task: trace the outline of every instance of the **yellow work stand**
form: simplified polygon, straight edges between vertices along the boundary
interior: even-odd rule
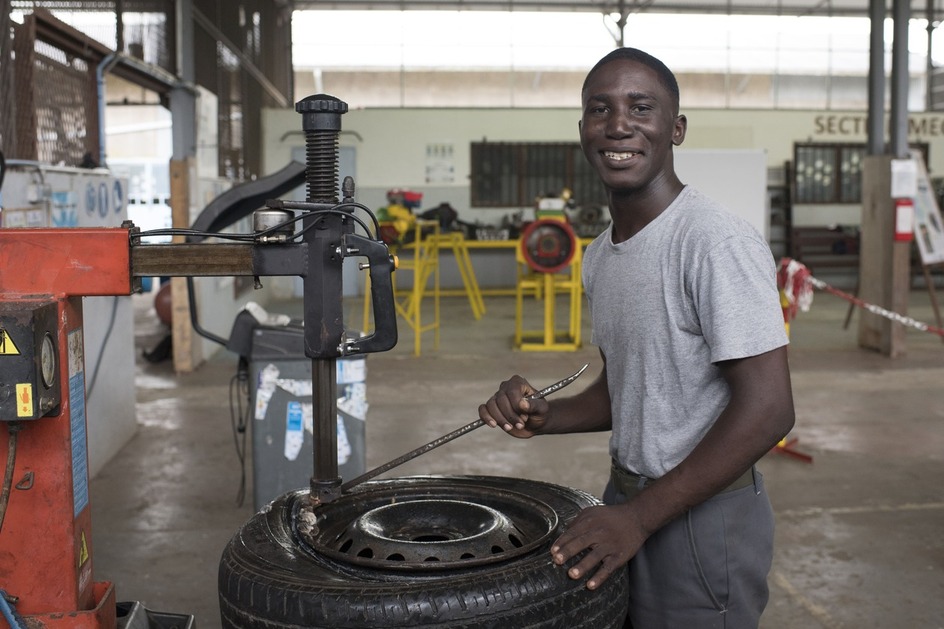
[[[439,247],[440,237],[438,221],[424,220],[416,220],[413,229],[413,241],[407,244],[390,246],[391,253],[397,256],[398,264],[392,278],[395,306],[397,312],[414,332],[414,356],[420,356],[422,334],[430,330],[434,331],[434,349],[438,349],[440,336],[440,288]],[[365,288],[364,311],[364,331],[370,330],[370,283],[368,274]],[[433,302],[433,318],[431,322],[423,323],[423,299],[431,295]],[[397,278],[401,272],[411,272],[413,276],[412,286],[407,289],[397,289]]]
[[[571,263],[566,269],[557,273],[534,272],[525,261],[520,246],[516,250],[518,277],[516,291],[516,323],[514,344],[516,348],[525,351],[575,351],[581,347],[582,289],[581,273],[582,247],[578,246]],[[543,330],[523,330],[524,298],[526,294],[543,300]],[[556,316],[557,296],[565,293],[569,298],[569,318],[567,330],[557,330]]]
[[[440,251],[445,248],[451,249],[455,257],[458,269],[475,319],[479,321],[485,312],[485,304],[474,271],[465,237],[461,232],[450,232],[450,233],[438,235],[437,238]]]

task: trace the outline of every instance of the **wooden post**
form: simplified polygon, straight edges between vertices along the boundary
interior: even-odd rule
[[[935,317],[935,321],[938,328],[944,328],[944,323],[942,323],[942,317],[936,293],[932,272],[932,268],[936,267],[940,268],[942,264],[922,264],[924,278]],[[944,342],[944,336],[941,341]]]
[[[175,372],[192,372],[203,360],[202,345],[195,339],[190,317],[187,289],[187,278],[174,276],[171,280],[172,325],[173,357]],[[191,226],[190,213],[191,188],[196,182],[194,158],[170,160],[170,202],[172,214],[172,225],[176,228],[187,228]],[[183,236],[174,236],[174,241],[183,242]]]
[[[864,157],[863,168],[863,198],[860,252],[859,296],[864,300],[900,314],[906,314],[910,287],[910,243],[894,241],[894,204],[891,194],[891,155],[873,155]],[[890,357],[903,356],[906,352],[904,326],[863,310],[860,320],[858,340],[860,347],[878,351]]]

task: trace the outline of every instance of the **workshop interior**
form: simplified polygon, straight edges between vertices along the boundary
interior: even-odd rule
[[[368,71],[299,71],[292,58],[292,20],[318,2],[249,0],[0,0],[0,255],[0,620],[14,629],[504,627],[618,628],[626,615],[627,581],[622,573],[592,593],[549,561],[549,546],[581,509],[598,504],[610,461],[605,437],[550,444],[530,454],[482,429],[476,408],[513,372],[532,373],[541,397],[588,385],[599,370],[581,280],[582,250],[610,224],[605,196],[575,143],[579,107],[536,96],[525,106],[431,105],[401,71],[399,106],[369,104],[378,90],[396,89]],[[862,101],[885,112],[876,137],[872,109],[802,107],[790,112],[692,103],[692,149],[678,152],[676,165],[685,180],[714,194],[759,229],[782,265],[779,277],[793,364],[798,428],[763,460],[780,527],[765,628],[887,626],[875,618],[907,619],[901,626],[937,626],[944,621],[940,431],[941,321],[936,292],[944,251],[937,164],[944,163],[937,69],[915,80],[888,43],[890,95],[861,78]],[[161,535],[182,536],[170,567],[136,533],[150,529],[97,516],[95,498],[113,490],[156,426],[214,423],[222,436],[213,507],[190,513],[157,495],[130,499],[142,513],[167,513]],[[622,44],[627,20],[652,8],[618,3],[599,8],[527,1],[517,11],[593,11],[617,25],[602,49]],[[838,13],[900,25],[918,17],[937,23],[939,8],[915,5],[910,15],[898,0],[886,7],[833,2]],[[176,443],[139,466],[158,479],[175,472]],[[423,11],[425,3],[343,0],[335,8]],[[731,2],[707,12],[765,13],[750,2]],[[584,69],[559,73],[575,102]],[[821,10],[800,1],[777,5],[793,16]],[[683,1],[651,3],[668,15],[692,11]],[[188,437],[194,459],[214,460],[197,437]],[[188,493],[184,469],[168,495]],[[193,523],[196,541],[186,540],[178,519]],[[696,72],[680,72],[701,99]],[[184,408],[199,397],[212,411]],[[486,0],[464,10],[495,10]],[[176,582],[191,598],[170,595]],[[745,74],[740,92],[757,88]],[[462,80],[441,79],[461,92]]]

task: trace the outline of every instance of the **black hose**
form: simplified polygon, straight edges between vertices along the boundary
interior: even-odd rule
[[[4,519],[12,488],[15,465],[17,444],[17,435],[22,427],[18,422],[8,422],[8,429],[9,434],[7,460],[2,488],[0,491],[0,529],[2,529]]]
[[[249,383],[248,360],[244,357],[240,357],[237,372],[230,381],[230,411],[234,442],[237,456],[240,464],[240,482],[236,498],[236,506],[241,507],[245,499],[246,487],[246,453],[248,426],[248,422],[251,410],[251,400],[249,392]],[[243,405],[243,398],[246,402],[245,409]]]
[[[113,300],[110,318],[102,343],[100,351],[98,355],[97,360],[87,387],[86,398],[90,398],[94,389],[101,366],[103,362],[105,352],[116,321],[117,312],[119,301],[119,296],[114,296]]]
[[[193,277],[187,276],[187,283],[188,298],[191,321],[194,331],[200,335],[225,347],[228,343],[228,340],[206,330],[200,326],[198,319]]]

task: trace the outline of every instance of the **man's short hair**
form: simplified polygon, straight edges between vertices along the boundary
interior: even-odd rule
[[[673,97],[677,107],[679,103],[680,94],[677,80],[673,72],[661,61],[655,57],[639,49],[628,47],[622,47],[612,51],[599,60],[588,73],[583,84],[582,90],[583,94],[591,77],[602,67],[612,61],[624,59],[635,61],[644,65],[655,71],[663,85]]]

